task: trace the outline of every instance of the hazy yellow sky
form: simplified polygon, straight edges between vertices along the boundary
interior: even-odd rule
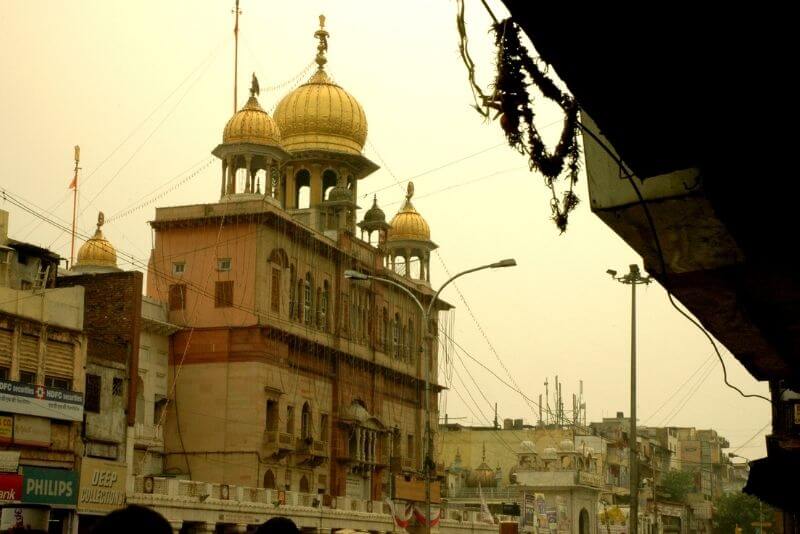
[[[326,13],[330,35],[328,72],[363,104],[369,120],[368,156],[383,168],[360,183],[360,193],[378,192],[379,202],[391,218],[404,194],[390,173],[403,180],[480,151],[476,156],[416,178],[416,206],[430,224],[444,262],[452,272],[506,257],[516,257],[519,268],[479,273],[458,284],[503,362],[531,398],[543,392],[544,378],[560,375],[568,408],[582,378],[590,421],[628,409],[630,288],[612,282],[605,273],[609,266],[621,271],[641,258],[590,212],[585,180],[577,187],[583,201],[562,236],[549,219],[548,193],[540,176],[529,173],[524,158],[504,146],[498,125],[485,123],[470,107],[472,100],[458,53],[454,3],[449,0],[366,1],[354,0],[285,2],[242,0],[239,103],[245,103],[251,71],[260,77],[262,105],[269,111],[290,88],[268,89],[296,77],[313,59],[318,14]],[[48,2],[28,1],[4,2],[0,28],[0,118],[0,184],[66,222],[71,216],[72,145],[82,146],[80,229],[90,234],[100,208],[109,219],[168,182],[208,163],[232,109],[233,37],[232,0],[154,2],[90,1]],[[670,307],[663,289],[655,284],[639,293],[639,423],[715,427],[738,448],[769,422],[769,405],[759,399],[743,399],[722,384],[722,373],[704,336]],[[120,249],[146,261],[154,206],[217,201],[219,167],[216,162],[155,203],[108,223],[104,233]],[[0,207],[11,212],[11,236],[48,246],[69,257],[69,237],[0,200]],[[458,343],[502,376],[506,376],[453,289],[443,296],[456,305],[455,335]],[[500,417],[536,419],[523,400],[475,364],[467,365],[486,396],[499,403]],[[477,2],[467,2],[473,54],[485,83],[493,63],[487,21]],[[725,351],[731,381],[748,392],[767,394],[767,384],[757,382]],[[454,392],[448,393],[445,410],[461,422],[481,424]],[[558,134],[559,113],[547,106],[537,119],[551,137]],[[490,417],[490,409],[456,357],[454,365],[483,412]],[[754,459],[766,453],[760,435],[737,453]],[[432,259],[434,286],[445,278],[441,262]],[[452,387],[470,402],[465,388],[455,375]]]

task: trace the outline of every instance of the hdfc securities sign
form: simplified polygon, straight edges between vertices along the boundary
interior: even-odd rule
[[[87,458],[82,460],[78,508],[80,512],[93,512],[106,513],[124,507],[125,497],[126,466],[124,465]]]
[[[56,388],[48,388],[42,385],[34,385],[0,379],[0,411],[25,414],[48,418],[75,421],[82,421],[84,396],[80,393]]]
[[[73,471],[54,469],[29,467],[25,466],[23,470],[23,483],[22,502],[27,503],[75,506],[77,502],[78,490],[77,474]]]

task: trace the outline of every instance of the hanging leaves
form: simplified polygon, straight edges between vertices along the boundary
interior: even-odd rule
[[[459,0],[457,23],[460,37],[459,50],[469,73],[469,81],[476,100],[475,109],[486,118],[498,118],[509,145],[529,157],[529,169],[539,171],[544,177],[545,184],[551,191],[551,218],[562,233],[566,230],[570,213],[580,202],[573,189],[578,179],[580,162],[578,107],[571,95],[561,91],[553,81],[530,55],[520,39],[520,27],[509,18],[495,23],[492,27],[497,48],[496,73],[492,94],[488,95],[475,82],[475,66],[468,52],[463,0]],[[544,97],[556,103],[564,112],[563,128],[558,142],[552,153],[548,150],[535,123],[534,100],[528,89],[531,84],[535,85]],[[559,196],[556,190],[556,183],[562,179],[567,181],[567,189]]]

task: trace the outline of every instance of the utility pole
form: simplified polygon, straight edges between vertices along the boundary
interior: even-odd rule
[[[631,297],[631,396],[629,449],[630,467],[630,508],[629,519],[630,525],[629,534],[638,534],[638,497],[639,487],[637,430],[636,425],[636,292],[636,286],[642,284],[649,284],[653,279],[649,276],[642,278],[638,265],[633,264],[629,266],[629,273],[617,278],[617,271],[610,269],[606,271],[615,280],[621,283],[630,285],[632,290]]]
[[[80,147],[75,144],[74,151],[74,178],[69,187],[73,190],[73,210],[71,234],[71,248],[69,269],[71,269],[74,264],[74,252],[76,232],[76,215],[77,207],[78,185],[78,172],[80,169],[79,165],[80,157]]]

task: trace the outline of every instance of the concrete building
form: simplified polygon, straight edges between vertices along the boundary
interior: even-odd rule
[[[86,361],[87,339],[84,333],[84,291],[82,287],[60,288],[54,287],[59,257],[51,251],[8,238],[8,213],[0,209],[0,500],[3,505],[0,529],[10,528],[20,520],[46,530],[68,533],[76,524],[75,508],[77,503],[78,477],[81,449],[81,425],[84,409],[84,368]]]

